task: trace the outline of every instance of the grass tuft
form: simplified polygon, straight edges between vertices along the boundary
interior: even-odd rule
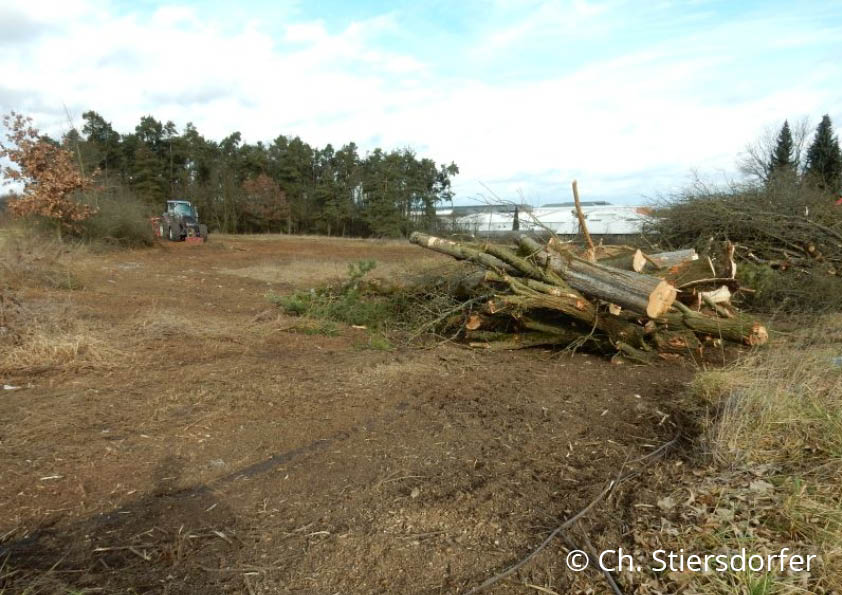
[[[51,303],[27,304],[16,318],[9,332],[0,337],[0,375],[10,375],[43,372],[49,370],[74,370],[87,369],[110,370],[125,364],[125,354],[113,347],[102,331],[64,306]]]
[[[818,561],[809,573],[731,571],[687,576],[661,576],[658,580],[659,589],[681,588],[683,592],[768,594],[826,593],[842,583],[842,483],[842,369],[838,359],[842,352],[842,342],[834,341],[832,330],[842,325],[842,315],[827,315],[780,340],[773,349],[758,351],[728,368],[699,372],[691,386],[688,409],[694,408],[700,422],[701,471],[667,476],[672,503],[668,512],[670,533],[663,533],[664,518],[642,515],[637,519],[636,539],[657,539],[659,546],[670,550],[701,553],[735,552],[744,547],[749,553],[770,554],[787,547],[794,553],[818,555]]]
[[[49,236],[45,236],[37,227],[23,222],[17,222],[13,225],[4,226],[0,232],[0,287],[8,289],[35,288],[74,290],[82,287],[82,283],[71,267],[72,262],[87,251],[85,247],[77,243],[61,243]]]
[[[743,463],[772,462],[801,467],[824,463],[828,457],[842,459],[842,368],[835,361],[842,353],[841,346],[827,343],[827,329],[842,323],[842,315],[825,317],[821,326],[798,332],[787,342],[781,342],[773,349],[759,351],[729,369],[703,372],[698,375],[693,384],[694,395],[712,406],[706,418],[706,443],[714,457],[721,463]]]

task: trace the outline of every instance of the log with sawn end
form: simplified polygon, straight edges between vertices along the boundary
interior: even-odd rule
[[[521,235],[518,241],[522,247],[531,253],[533,260],[565,280],[571,287],[585,294],[620,306],[626,309],[646,315],[651,318],[657,318],[669,311],[677,296],[677,291],[675,287],[662,279],[586,261],[571,254],[564,256],[550,252],[529,236]]]

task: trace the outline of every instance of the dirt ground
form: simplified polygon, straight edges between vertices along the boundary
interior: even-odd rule
[[[74,267],[83,287],[72,291],[29,289],[20,296],[31,308],[59,309],[84,327],[84,335],[67,331],[74,358],[24,366],[0,380],[21,390],[0,392],[0,592],[59,593],[463,593],[525,556],[559,523],[584,506],[628,462],[672,438],[681,419],[671,404],[693,371],[676,364],[653,368],[617,366],[595,356],[548,351],[481,352],[446,343],[431,349],[368,350],[366,330],[343,328],[337,337],[291,332],[295,320],[276,313],[266,298],[267,291],[283,293],[342,275],[350,261],[374,258],[382,276],[446,263],[406,243],[278,237],[216,237],[202,247],[163,243],[154,249],[87,256]],[[489,591],[496,593],[564,593],[589,581],[596,594],[607,589],[598,572],[574,576],[564,567],[565,543],[558,539],[525,568]],[[645,486],[645,477],[620,493],[612,506],[621,513],[590,524],[601,535],[625,541],[623,514],[633,514],[635,486]]]

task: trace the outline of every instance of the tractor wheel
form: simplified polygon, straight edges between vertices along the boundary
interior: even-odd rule
[[[167,236],[169,241],[177,241],[178,238],[174,234],[172,226],[167,226]]]

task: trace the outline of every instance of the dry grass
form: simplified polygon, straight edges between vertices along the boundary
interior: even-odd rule
[[[800,331],[769,349],[755,354],[730,369],[700,373],[693,384],[694,394],[711,407],[705,422],[705,444],[719,464],[776,463],[802,467],[842,460],[842,363],[833,359],[842,356],[842,343],[833,342],[832,329],[839,329],[842,324],[842,314],[822,318],[816,326]]]
[[[81,319],[65,302],[55,299],[33,299],[29,290],[77,289],[80,284],[76,272],[80,259],[87,254],[86,248],[80,245],[62,244],[44,236],[35,229],[22,224],[4,226],[0,235],[0,291],[4,292],[0,316],[0,375],[11,375],[57,369],[65,370],[86,368],[111,369],[121,360],[120,353],[109,344],[102,329],[96,328],[92,322]]]
[[[27,287],[55,289],[76,289],[82,285],[74,272],[71,263],[85,254],[87,250],[83,245],[56,242],[54,239],[48,238],[34,228],[20,224],[4,226],[0,232],[0,286],[13,289]]]
[[[275,243],[279,242],[288,241],[298,243],[302,240],[309,241],[319,244],[323,244],[327,242],[335,243],[366,244],[370,245],[374,244],[387,247],[392,246],[404,247],[408,244],[406,240],[400,239],[358,238],[353,238],[337,236],[282,234],[272,233],[266,234],[262,233],[258,234],[229,234],[215,233],[213,237],[223,241],[226,240],[234,240],[238,242],[248,241],[255,242],[271,242]]]
[[[139,313],[128,321],[129,333],[137,339],[146,341],[179,336],[194,338],[217,339],[234,338],[243,334],[244,330],[241,326],[229,320],[206,315],[198,316],[189,316],[177,310],[167,309],[153,309]]]
[[[756,352],[728,369],[700,372],[692,385],[688,408],[695,409],[701,424],[699,440],[702,471],[672,475],[662,483],[667,493],[658,503],[657,516],[642,514],[635,532],[665,548],[703,554],[740,551],[744,547],[750,553],[775,553],[788,546],[794,553],[818,555],[819,564],[808,573],[786,573],[774,572],[674,573],[659,577],[658,588],[698,593],[792,594],[801,593],[828,593],[842,585],[842,442],[842,361],[842,343],[838,336],[842,315],[827,316],[777,342],[771,349]]]
[[[246,267],[219,269],[220,273],[248,278],[271,284],[285,285],[298,288],[305,288],[328,284],[347,278],[349,265],[355,263],[355,259],[340,260],[315,257],[316,258],[302,258],[283,263],[262,263]],[[408,259],[396,262],[378,262],[374,271],[370,274],[371,278],[392,279],[410,272],[417,274],[432,270],[442,266],[442,260],[434,256]]]
[[[126,364],[125,354],[112,345],[105,330],[80,317],[67,305],[54,302],[41,302],[37,304],[24,304],[4,337],[0,337],[0,375],[11,375],[54,370],[73,370],[88,369],[109,370]]]
[[[220,273],[252,279],[271,284],[281,284],[299,287],[310,286],[327,283],[343,278],[348,270],[346,264],[316,258],[310,259],[306,258],[287,263],[263,263],[240,268],[228,268],[220,269]]]

